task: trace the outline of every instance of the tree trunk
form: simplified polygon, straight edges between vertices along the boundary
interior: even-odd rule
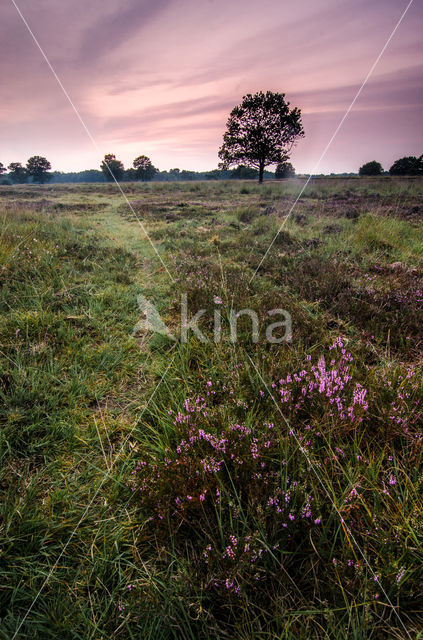
[[[263,181],[264,164],[260,164],[259,169],[259,183],[262,183]]]

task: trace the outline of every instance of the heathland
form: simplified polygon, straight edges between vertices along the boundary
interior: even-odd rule
[[[131,208],[113,184],[20,186],[0,186],[0,495],[0,638],[121,639],[369,639],[423,637],[422,349],[423,343],[423,182],[421,178],[313,179],[289,215],[303,181],[295,179],[273,182],[126,183],[123,187]],[[271,309],[285,309],[292,319],[292,338],[275,345],[265,337]],[[138,303],[140,295],[153,304],[175,339],[150,330]],[[187,341],[179,341],[183,293],[187,296],[189,318],[204,309],[198,324],[207,341],[189,331]],[[260,335],[253,341],[250,316],[239,318],[237,340],[230,340],[230,310],[250,309],[257,314]]]

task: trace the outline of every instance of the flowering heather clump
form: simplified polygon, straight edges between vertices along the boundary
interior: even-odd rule
[[[326,430],[343,434],[353,430],[360,424],[375,431],[382,433],[388,438],[395,436],[420,441],[422,437],[421,429],[422,415],[419,374],[414,366],[401,367],[401,371],[392,382],[388,375],[375,372],[374,379],[369,378],[367,387],[354,379],[353,372],[354,358],[345,348],[342,340],[338,337],[329,348],[333,355],[328,363],[323,355],[316,365],[311,363],[311,358],[307,355],[307,366],[297,373],[289,374],[271,386],[279,393],[283,412],[292,426],[301,425],[309,429],[314,425],[318,427],[324,425]],[[373,404],[373,411],[369,411],[369,404]]]
[[[193,400],[187,399],[173,422],[179,440],[175,447],[165,452],[163,458],[150,458],[139,463],[132,474],[131,488],[143,506],[151,514],[150,521],[157,535],[162,531],[165,536],[168,525],[181,542],[187,537],[187,530],[196,538],[204,571],[211,569],[207,588],[222,588],[238,595],[243,584],[251,579],[259,580],[268,554],[276,555],[282,539],[290,540],[300,532],[315,528],[320,524],[320,515],[307,485],[295,478],[295,466],[290,473],[283,455],[280,431],[270,422],[251,425],[246,420],[234,421],[228,417],[228,408],[234,414],[243,412],[247,418],[248,407],[234,398],[229,389],[224,389],[221,404],[213,404],[214,391],[209,385],[206,394]],[[250,531],[247,523],[251,520],[257,524],[257,530]],[[264,540],[258,529],[259,524],[266,533]]]
[[[394,585],[403,584],[401,571],[405,558],[398,555],[402,544],[401,524],[396,506],[403,490],[403,478],[392,457],[382,452],[378,475],[371,472],[370,456],[360,451],[348,435],[371,424],[377,412],[376,391],[368,392],[366,387],[355,379],[354,358],[338,337],[330,348],[328,358],[321,356],[315,364],[308,355],[304,369],[273,382],[272,391],[286,419],[276,411],[263,389],[255,389],[253,402],[240,397],[241,384],[233,388],[207,380],[202,395],[186,399],[178,412],[168,408],[168,431],[173,430],[175,441],[160,453],[146,453],[133,470],[129,485],[147,520],[143,535],[161,549],[169,548],[181,558],[189,558],[196,571],[189,578],[201,590],[238,603],[263,589],[290,594],[290,585],[280,580],[282,570],[299,586],[308,571],[320,577],[319,598],[326,597],[328,565],[352,585],[366,579],[366,567],[356,550],[339,537],[340,517],[344,527],[353,534],[361,546],[370,544],[367,555],[382,578],[400,574]],[[405,420],[405,405],[396,403],[410,401],[408,388],[415,373],[410,369],[391,386],[392,403],[387,405],[400,420]],[[393,506],[392,517],[383,523],[368,509],[371,504],[382,505],[386,513]],[[310,468],[310,463],[322,474],[337,505],[337,510]],[[342,448],[332,436],[339,430],[346,436]],[[371,594],[378,599],[379,581],[372,578]],[[379,565],[380,552],[386,559],[386,567]],[[407,437],[407,427],[401,422],[403,436]],[[336,537],[336,548],[327,542]],[[386,420],[380,413],[375,420]]]
[[[285,423],[277,428],[273,422],[250,421],[248,404],[242,401],[227,386],[218,390],[219,402],[212,381],[207,381],[205,395],[186,400],[176,416],[170,411],[177,440],[174,447],[165,451],[163,457],[150,457],[138,463],[132,474],[131,488],[143,506],[151,513],[150,520],[156,531],[169,526],[183,538],[189,530],[202,541],[202,564],[215,567],[209,587],[223,586],[237,593],[242,582],[254,576],[259,578],[268,553],[276,554],[282,539],[285,547],[294,536],[303,535],[320,524],[321,514],[306,482],[295,476],[304,465],[304,458],[290,437]],[[362,420],[361,414],[367,410],[366,390],[353,381],[350,373],[351,355],[344,349],[341,340],[332,345],[341,352],[338,365],[332,360],[330,369],[326,369],[325,359],[321,358],[316,366],[279,381],[282,407],[288,406],[291,413],[306,414],[306,402],[314,409],[316,396],[323,396],[331,414],[351,423]],[[252,514],[267,534],[261,542],[257,531],[250,531],[245,524]],[[289,469],[284,454],[284,439],[286,435],[291,449],[291,465]],[[220,527],[221,521],[232,524],[227,530]],[[265,395],[261,390],[259,399]]]
[[[353,360],[352,355],[347,352],[341,339],[337,338],[329,349],[334,353],[328,365],[323,355],[316,365],[312,365],[308,356],[308,367],[298,373],[290,374],[271,386],[278,388],[284,413],[293,421],[304,420],[308,422],[315,420],[317,424],[323,416],[337,426],[353,426],[361,422],[369,407],[367,390],[358,382],[354,381],[351,371]]]

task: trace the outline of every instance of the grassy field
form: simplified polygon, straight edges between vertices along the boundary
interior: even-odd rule
[[[420,178],[313,179],[289,218],[285,219],[303,183],[296,179],[259,185],[250,182],[156,183],[122,185],[138,221],[114,185],[0,186],[0,534],[0,639],[238,639],[348,639],[423,638],[423,475],[422,471],[423,223],[423,182]],[[187,294],[189,317],[205,308],[200,324],[206,343],[189,331],[186,343],[142,328],[139,294],[154,304],[170,331],[179,337],[182,293]],[[266,339],[267,311],[282,307],[292,317],[292,340],[273,345]],[[249,317],[239,319],[237,341],[230,340],[230,311],[249,308],[259,317],[259,339],[253,342]],[[215,313],[220,312],[219,340],[215,340]],[[282,224],[283,228],[260,266],[261,260]],[[160,262],[139,221],[158,250]]]

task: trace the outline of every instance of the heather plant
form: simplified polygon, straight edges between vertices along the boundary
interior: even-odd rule
[[[410,564],[410,551],[403,523],[414,513],[397,512],[405,490],[418,494],[421,477],[415,486],[403,474],[405,450],[419,455],[421,415],[414,370],[410,369],[392,379],[382,379],[391,392],[387,412],[377,407],[377,390],[370,392],[357,380],[353,356],[347,350],[339,337],[315,363],[307,355],[303,369],[272,382],[271,391],[277,404],[274,408],[266,388],[251,396],[245,393],[245,366],[235,364],[231,384],[208,380],[202,394],[186,398],[182,407],[168,408],[161,449],[146,444],[133,470],[129,487],[146,523],[142,539],[153,548],[164,548],[170,539],[173,558],[188,559],[197,569],[190,577],[190,593],[203,592],[203,606],[218,620],[226,607],[238,611],[247,604],[259,614],[260,603],[274,601],[295,606],[299,590],[303,597],[328,600],[335,607],[345,588],[356,596],[365,588],[368,599],[377,602],[382,593],[378,585],[380,580],[393,596],[409,599],[421,572]],[[376,420],[395,422],[397,439],[395,449],[382,439],[370,459],[361,432]],[[339,581],[339,594],[328,589],[328,583]],[[289,581],[280,583],[281,571]],[[376,516],[383,509],[384,517]]]

